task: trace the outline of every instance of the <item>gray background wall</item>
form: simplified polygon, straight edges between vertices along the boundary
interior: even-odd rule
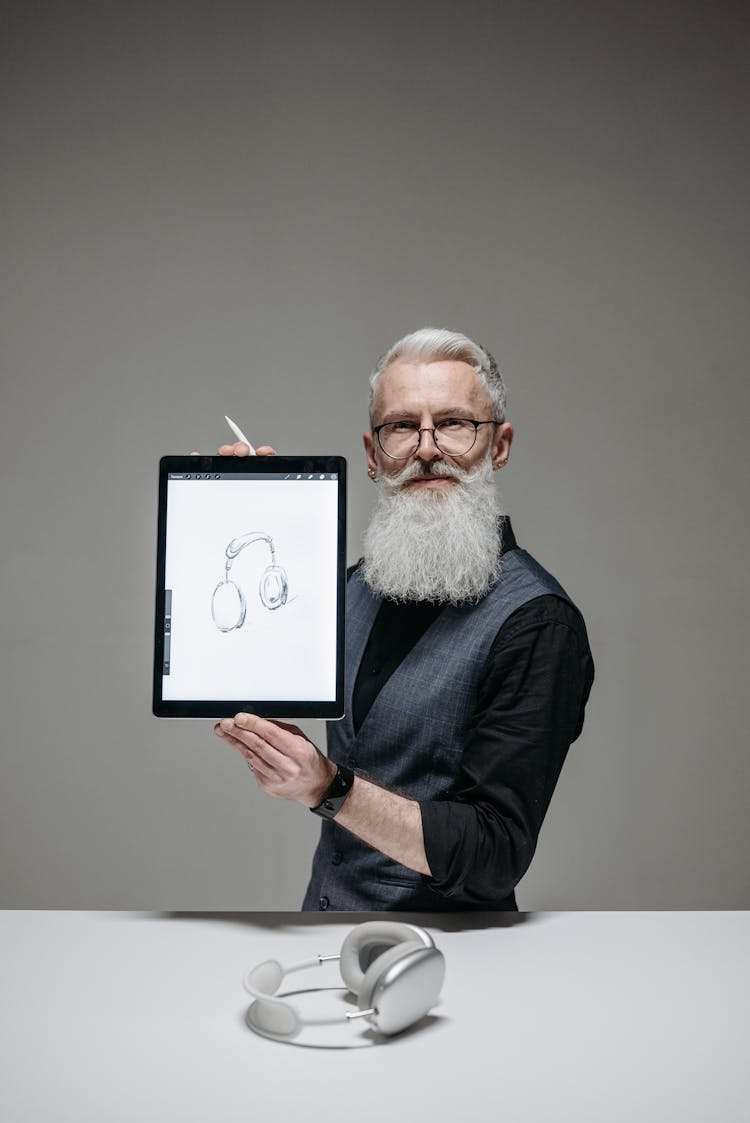
[[[747,380],[748,20],[745,6],[725,3],[4,3],[2,5],[2,385],[0,491],[2,507],[0,903],[7,907],[297,908],[318,824],[300,807],[261,797],[240,759],[211,736],[209,722],[165,722],[150,717],[156,470],[160,454],[213,449],[227,438],[226,411],[254,437],[285,451],[340,452],[350,460],[350,558],[356,558],[371,496],[361,455],[366,376],[377,355],[401,333],[427,323],[461,328],[494,350],[506,374],[517,438],[502,486],[519,537],[565,584],[586,613],[598,674],[584,734],[571,751],[519,901],[522,908],[750,906],[747,733]]]

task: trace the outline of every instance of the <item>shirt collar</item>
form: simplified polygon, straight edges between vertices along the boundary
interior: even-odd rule
[[[518,546],[509,516],[503,514],[498,521],[501,542],[500,553],[501,556],[510,550],[517,549]]]

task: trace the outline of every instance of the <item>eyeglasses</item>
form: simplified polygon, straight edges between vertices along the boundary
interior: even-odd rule
[[[432,428],[422,428],[415,422],[405,420],[385,423],[372,429],[383,452],[392,459],[404,460],[409,458],[417,452],[420,446],[422,432],[430,432],[439,451],[450,456],[460,456],[470,451],[476,442],[479,425],[496,425],[500,423],[493,420],[477,420],[461,418],[446,418]]]

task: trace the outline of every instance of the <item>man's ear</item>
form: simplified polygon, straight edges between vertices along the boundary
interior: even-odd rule
[[[501,468],[506,464],[510,454],[510,450],[514,434],[514,430],[512,424],[508,422],[504,422],[495,427],[492,444],[492,465],[494,470]]]
[[[372,478],[377,472],[377,465],[375,453],[376,442],[371,432],[368,431],[363,434],[363,440],[368,468],[368,471]]]

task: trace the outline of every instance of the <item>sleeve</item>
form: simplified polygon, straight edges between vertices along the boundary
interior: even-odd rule
[[[511,893],[528,868],[536,847],[537,839],[569,747],[581,732],[585,707],[593,681],[594,669],[583,620],[575,608],[561,598],[545,595],[516,610],[500,629],[489,654],[454,791],[445,800],[420,803],[426,856],[432,873],[430,886],[447,897],[465,900],[468,905],[501,900]]]

